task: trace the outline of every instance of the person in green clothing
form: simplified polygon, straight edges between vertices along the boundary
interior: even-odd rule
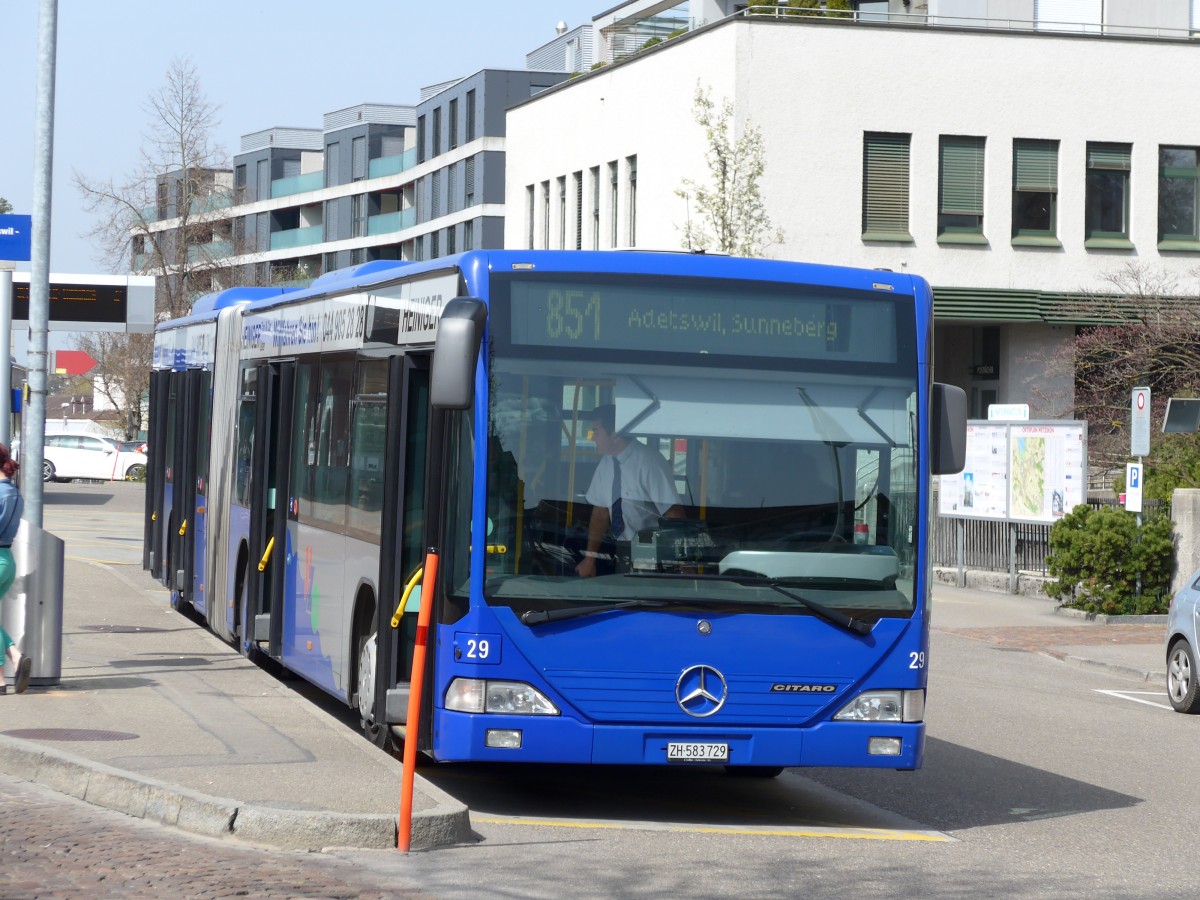
[[[15,580],[16,568],[11,546],[18,529],[23,511],[24,501],[12,478],[20,466],[12,458],[8,447],[0,443],[0,604]],[[0,694],[7,694],[2,665],[5,655],[13,660],[15,675],[15,693],[24,693],[28,688],[31,669],[31,660],[19,651],[9,635],[3,628],[0,614],[0,690]]]

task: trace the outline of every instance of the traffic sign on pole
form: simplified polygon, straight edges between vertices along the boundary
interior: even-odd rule
[[[1130,512],[1142,513],[1142,504],[1143,466],[1139,463],[1129,463],[1126,467],[1125,508]]]
[[[1150,454],[1150,421],[1151,391],[1149,387],[1136,387],[1132,389],[1131,402],[1131,425],[1130,429],[1131,447],[1130,455],[1137,457],[1146,456]]]

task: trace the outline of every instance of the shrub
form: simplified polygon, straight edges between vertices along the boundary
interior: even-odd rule
[[[1095,509],[1087,505],[1080,505],[1051,527],[1047,560],[1048,572],[1058,580],[1045,585],[1046,593],[1068,607],[1112,615],[1148,614],[1166,611],[1170,600],[1169,591],[1174,562],[1172,523],[1166,516],[1155,519],[1138,528],[1135,514],[1115,507]]]

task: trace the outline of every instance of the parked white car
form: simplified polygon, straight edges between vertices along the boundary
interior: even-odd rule
[[[89,434],[64,433],[46,435],[44,442],[43,481],[80,479],[99,480],[139,480],[145,477],[147,458],[142,452],[121,449],[117,441]]]

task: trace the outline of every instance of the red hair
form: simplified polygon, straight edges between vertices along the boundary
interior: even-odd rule
[[[11,478],[16,473],[19,468],[19,464],[12,458],[8,447],[4,444],[0,444],[0,471],[6,476]]]

